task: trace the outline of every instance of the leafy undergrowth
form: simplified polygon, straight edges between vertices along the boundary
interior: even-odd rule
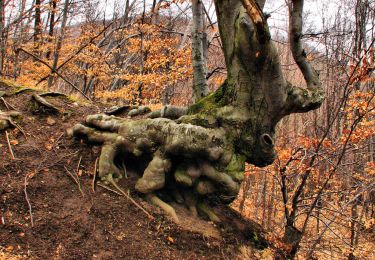
[[[65,130],[78,122],[82,121],[86,115],[103,111],[104,105],[81,105],[66,97],[45,98],[51,103],[62,110],[58,112],[37,108],[30,103],[32,93],[39,93],[34,90],[22,91],[14,86],[1,82],[0,89],[3,98],[0,102],[0,110],[5,111],[12,108],[22,113],[22,118],[18,123],[20,128],[8,129],[8,138],[16,159],[12,159],[6,136],[2,131],[0,135],[0,259],[18,259],[22,258],[33,259],[197,259],[270,258],[273,253],[263,241],[258,241],[261,230],[250,222],[247,228],[237,220],[231,225],[231,213],[227,213],[228,221],[218,228],[205,221],[195,222],[187,218],[183,227],[175,225],[162,215],[159,210],[144,202],[133,189],[135,179],[131,178],[125,180],[120,184],[148,211],[155,217],[150,221],[145,214],[124,197],[98,186],[93,191],[93,181],[95,162],[99,155],[100,147],[94,147],[66,138]],[[207,233],[197,231],[217,230],[221,235],[209,237]]]

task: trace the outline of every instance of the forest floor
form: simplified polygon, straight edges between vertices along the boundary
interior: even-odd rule
[[[32,93],[42,93],[35,90],[27,90],[1,82],[0,87],[0,111],[12,109],[22,112],[22,118],[19,122],[20,128],[7,129],[9,142],[16,158],[12,159],[5,132],[0,132],[0,259],[186,259],[233,259],[237,258],[258,259],[272,259],[273,250],[267,249],[267,243],[258,238],[262,232],[256,224],[243,220],[232,221],[232,217],[237,218],[236,214],[229,209],[223,209],[228,221],[219,226],[207,221],[190,219],[186,213],[182,218],[182,225],[176,225],[163,215],[160,211],[143,200],[134,190],[135,178],[124,179],[120,184],[124,189],[129,189],[131,196],[154,216],[151,220],[125,197],[97,185],[93,191],[93,181],[96,157],[99,158],[100,147],[90,146],[76,140],[67,138],[65,130],[83,120],[86,115],[102,112],[105,107],[103,104],[95,105],[83,102],[76,102],[70,98],[61,96],[45,98],[61,110],[59,112],[51,111],[43,106],[37,107],[31,101]],[[184,209],[179,209],[178,214],[184,214]]]

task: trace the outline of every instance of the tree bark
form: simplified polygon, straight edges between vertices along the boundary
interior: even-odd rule
[[[193,15],[192,28],[192,53],[193,75],[193,100],[197,101],[204,97],[208,94],[208,87],[206,77],[206,62],[204,50],[204,40],[206,40],[206,37],[204,37],[204,20],[203,5],[202,0],[192,0],[192,11]]]
[[[34,25],[34,41],[35,43],[39,42],[41,35],[41,0],[35,0],[35,8]]]

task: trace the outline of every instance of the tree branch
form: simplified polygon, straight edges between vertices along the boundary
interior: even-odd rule
[[[287,90],[288,97],[287,98],[286,114],[295,113],[307,112],[314,109],[319,108],[324,100],[325,96],[317,71],[315,70],[307,60],[307,55],[304,49],[303,49],[301,40],[303,36],[302,29],[303,22],[302,17],[304,0],[292,0],[288,6],[289,10],[289,39],[290,47],[293,57],[304,77],[307,87],[307,88],[298,87],[288,83]]]
[[[257,37],[260,43],[265,43],[269,41],[271,37],[268,29],[268,25],[266,21],[266,19],[260,7],[256,1],[254,0],[241,0],[242,3],[246,11],[253,23],[255,28],[256,28]]]
[[[294,60],[295,60],[304,77],[307,84],[307,89],[314,89],[321,88],[321,83],[319,79],[319,75],[306,59],[306,54],[302,46],[301,37],[302,39],[302,23],[303,25],[302,17],[304,0],[293,0],[289,10],[289,39],[290,45]]]
[[[113,21],[106,26],[96,35],[92,37],[89,41],[82,45],[76,50],[74,54],[73,54],[63,62],[56,68],[56,71],[58,71],[68,63],[74,58],[88,46],[93,43],[95,39],[96,39],[104,33],[113,23]],[[39,82],[35,85],[38,85],[49,77],[49,75],[48,75],[39,80]],[[110,36],[114,31],[115,30],[111,30],[109,33]]]
[[[86,99],[90,100],[90,98],[86,95],[77,87],[62,75],[56,70],[52,68],[49,64],[32,53],[31,53],[27,51],[22,48],[18,48],[17,51],[22,51],[32,57],[39,62],[48,67],[51,71],[51,73],[56,73],[57,77],[58,76],[67,83],[73,88],[83,95]]]

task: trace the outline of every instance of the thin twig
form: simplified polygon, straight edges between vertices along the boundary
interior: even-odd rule
[[[71,174],[71,173],[64,165],[64,168],[69,175],[74,181],[78,186],[78,182],[75,176]]]
[[[3,100],[11,109],[16,110],[17,110],[17,109],[2,97]]]
[[[10,143],[8,133],[5,129],[5,134],[7,142],[8,148],[10,152],[12,160],[13,159],[15,159],[15,157]]]
[[[43,106],[53,110],[59,113],[62,113],[62,111],[60,111],[60,109],[55,106],[47,101],[46,99],[42,97],[37,94],[32,94],[32,98],[38,103]]]
[[[58,137],[56,140],[56,143],[60,141],[61,137],[66,133],[62,132]]]
[[[98,185],[99,186],[118,195],[122,196],[122,194],[115,190],[111,188],[106,185],[99,182]]]
[[[33,226],[34,228],[34,223],[33,219],[32,208],[28,195],[27,190],[27,174],[25,175],[24,184],[24,192],[26,201],[28,205],[30,218],[32,228]]]
[[[7,109],[10,110],[10,109],[7,103],[3,97],[0,97],[0,98],[3,102]]]
[[[82,196],[84,196],[84,193],[82,192],[80,179],[79,170],[82,158],[82,156],[80,156],[77,166],[76,171],[75,173],[77,178],[78,184],[78,186],[81,192]]]
[[[110,174],[108,174],[107,179],[120,193],[130,200],[133,204],[144,212],[149,218],[150,219],[154,219],[154,217],[149,213],[138,203],[130,196],[130,194],[125,193],[117,184],[113,179],[112,175]]]
[[[82,158],[82,156],[80,156],[77,166],[76,171],[77,177],[78,175],[79,169]]]
[[[10,124],[17,128],[23,135],[25,138],[26,140],[27,138],[27,136],[25,132],[21,126],[20,126],[16,123],[11,120],[9,120]]]
[[[98,158],[96,158],[95,162],[93,176],[92,183],[91,187],[92,185],[92,190],[95,194],[95,186],[97,171],[97,166]]]
[[[80,179],[77,173],[76,173],[78,185],[78,188],[82,196],[83,197],[84,197],[84,193],[82,189]]]
[[[64,166],[64,168],[69,175],[74,181],[77,185],[80,192],[82,196],[83,198],[84,196],[84,194],[82,190],[81,185],[77,174],[76,177]]]
[[[64,134],[64,132],[60,134],[57,138],[55,142],[55,145],[58,146],[60,141],[60,140]]]

